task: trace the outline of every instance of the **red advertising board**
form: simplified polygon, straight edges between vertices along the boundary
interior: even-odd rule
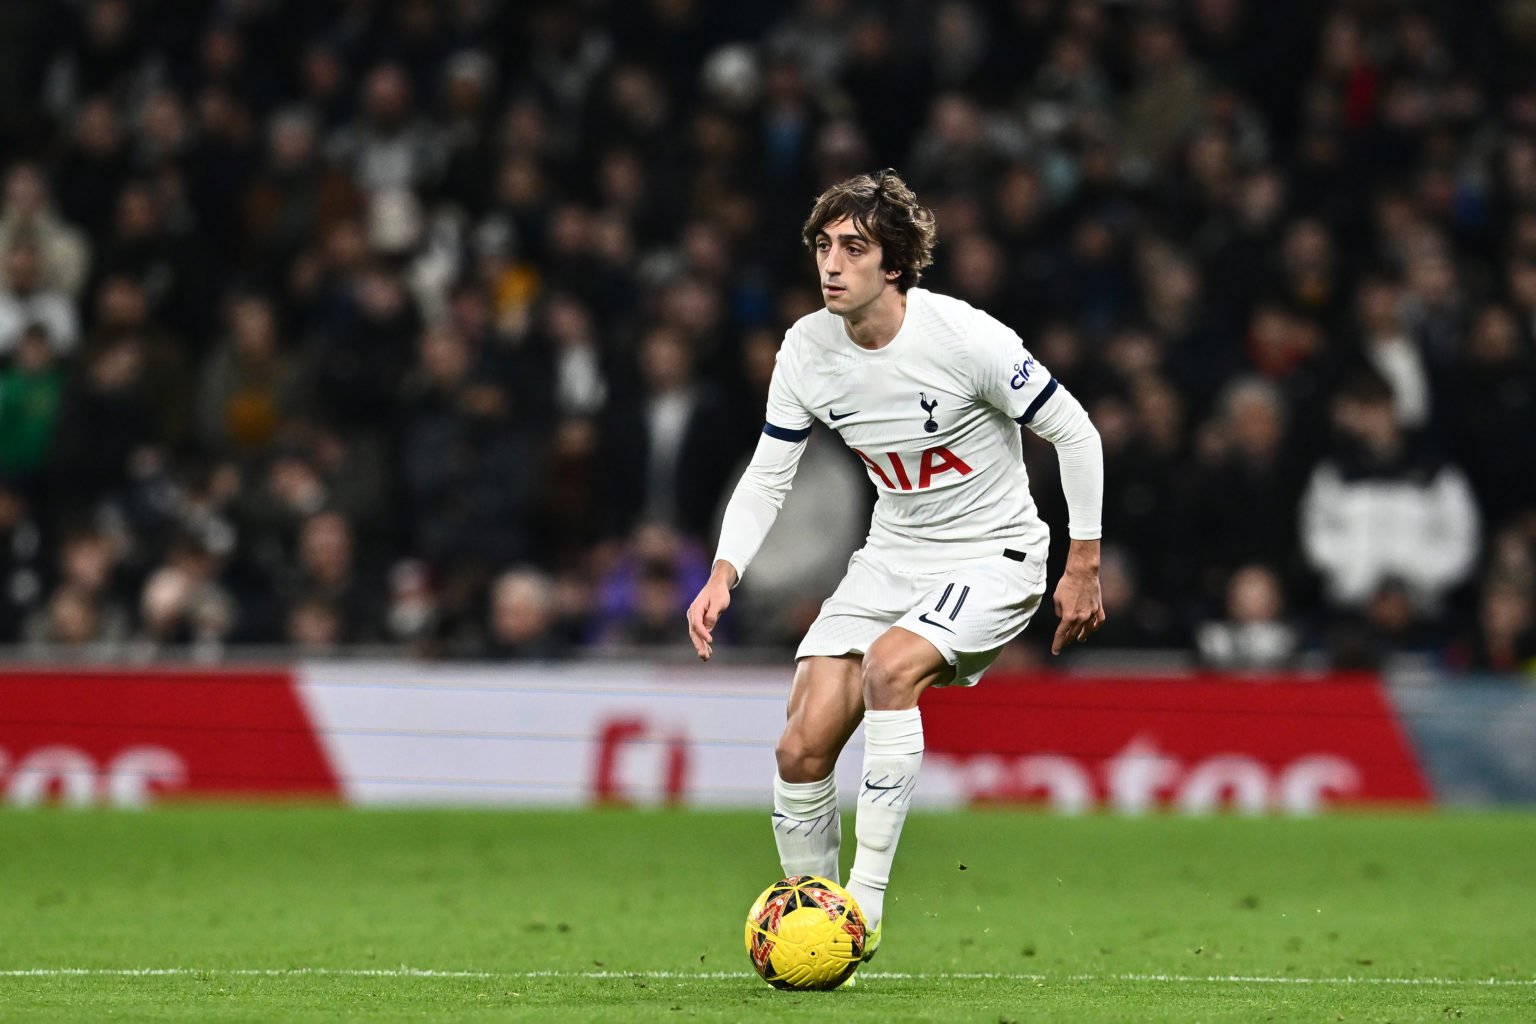
[[[0,801],[133,805],[186,796],[339,798],[357,804],[439,803],[578,804],[592,800],[752,806],[765,802],[784,699],[781,674],[743,669],[686,679],[642,666],[483,667],[351,664],[284,669],[0,669]],[[920,799],[929,807],[995,802],[1040,803],[1068,813],[1104,808],[1132,814],[1164,806],[1196,814],[1220,808],[1305,814],[1338,804],[1415,804],[1431,799],[1425,777],[1379,680],[1372,676],[1132,678],[998,675],[971,690],[932,690],[922,701],[927,751]],[[856,784],[860,753],[857,735],[838,767],[847,792]]]
[[[975,690],[939,690],[925,696],[923,708],[927,753],[960,775],[963,792],[974,802],[1043,802],[1071,812],[1102,806],[1132,812],[1170,805],[1194,812],[1223,807],[1254,811],[1271,809],[1304,813],[1332,803],[1416,804],[1430,801],[1430,789],[1377,677],[1338,673],[1318,679],[1199,676],[1168,680],[1105,677],[991,676]]]
[[[78,804],[98,802],[132,805],[179,795],[224,796],[282,795],[334,797],[339,792],[336,780],[287,670],[93,670],[72,668],[58,671],[0,670],[0,782],[10,803],[28,804],[55,800]]]

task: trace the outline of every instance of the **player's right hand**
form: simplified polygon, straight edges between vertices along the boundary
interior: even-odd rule
[[[710,578],[689,607],[687,614],[689,634],[700,660],[708,661],[713,651],[713,640],[712,631],[724,611],[729,607],[731,586],[736,580],[736,570],[725,561],[716,563]]]

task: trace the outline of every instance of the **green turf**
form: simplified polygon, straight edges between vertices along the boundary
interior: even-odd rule
[[[0,812],[0,1020],[388,1020],[681,1021],[1362,1021],[1536,1021],[1536,816],[1340,816],[1308,820],[1060,818],[1003,812],[914,816],[907,826],[882,951],[851,990],[820,994],[780,994],[753,977],[740,942],[744,907],[778,873],[764,815],[669,812],[539,813],[362,812],[317,808],[173,808],[144,813]],[[180,972],[134,976],[104,972],[143,968]],[[401,967],[459,974],[406,974]]]

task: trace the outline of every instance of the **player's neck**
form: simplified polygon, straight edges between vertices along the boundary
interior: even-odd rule
[[[861,348],[876,350],[882,348],[893,340],[903,324],[907,306],[907,295],[889,286],[877,298],[855,313],[844,316],[845,329],[850,339]]]

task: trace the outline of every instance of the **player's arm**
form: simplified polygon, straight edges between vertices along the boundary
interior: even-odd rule
[[[1055,445],[1063,490],[1069,512],[1070,544],[1066,566],[1054,594],[1054,607],[1061,621],[1052,641],[1052,654],[1059,654],[1066,646],[1087,640],[1105,621],[1099,576],[1101,525],[1104,471],[1101,440],[1080,402],[1052,379],[1047,386],[1049,391],[1026,423],[1035,433]]]
[[[811,430],[811,416],[793,400],[789,392],[783,355],[771,382],[766,423],[754,454],[727,504],[721,527],[719,542],[710,578],[687,610],[688,633],[700,659],[707,661],[713,653],[713,629],[730,603],[730,591],[738,583],[766,537],[792,485],[793,478]]]
[[[690,636],[700,660],[708,660],[712,653],[713,639],[712,630],[730,603],[730,590],[737,584],[766,537],[790,488],[809,430],[808,426],[798,439],[788,440],[765,432],[748,466],[726,506],[716,556],[710,577],[688,609],[687,618]]]
[[[1099,578],[1099,569],[1103,483],[1103,460],[1101,440],[1082,405],[1025,349],[1017,334],[992,318],[983,316],[974,330],[974,384],[980,396],[1055,446],[1062,484],[1069,511],[1070,545],[1066,568],[1054,594],[1054,606],[1061,621],[1053,639],[1052,652],[1057,655],[1069,644],[1082,642],[1100,628],[1105,620]]]

